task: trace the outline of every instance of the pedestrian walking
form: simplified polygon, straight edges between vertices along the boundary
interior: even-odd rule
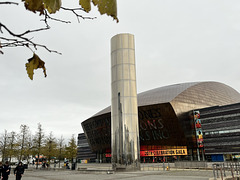
[[[19,162],[15,169],[14,170],[14,175],[16,176],[16,180],[21,180],[22,177],[24,173],[24,167],[22,163],[23,162]]]
[[[2,179],[2,173],[3,167],[2,162],[0,162],[0,179]]]
[[[2,173],[2,180],[8,180],[10,174],[11,168],[9,165],[9,163],[7,160],[3,166]]]

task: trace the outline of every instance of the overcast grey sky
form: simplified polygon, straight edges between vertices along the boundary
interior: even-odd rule
[[[33,35],[35,41],[46,45],[51,49],[59,51],[62,55],[50,53],[41,48],[36,52],[46,63],[48,77],[44,78],[42,70],[35,71],[33,82],[28,77],[24,66],[33,53],[27,49],[21,48],[14,48],[4,49],[4,55],[0,55],[0,134],[5,129],[9,131],[19,131],[20,124],[27,124],[34,133],[36,131],[37,123],[41,123],[47,135],[51,132],[58,137],[62,135],[67,139],[73,134],[77,135],[83,131],[80,123],[111,104],[110,69],[110,38],[119,33],[130,33],[135,35],[137,82],[138,93],[155,88],[177,83],[200,81],[218,81],[228,85],[240,92],[240,60],[240,0],[150,0],[146,1],[138,0],[118,0],[118,17],[121,22],[117,23],[105,15],[101,16],[94,7],[90,16],[97,16],[96,20],[82,20],[78,23],[75,16],[69,13],[57,13],[62,19],[72,20],[71,24],[60,23],[49,21],[51,27],[50,31],[40,32]],[[31,29],[42,27],[44,23],[39,21],[41,17],[25,10],[20,0],[20,6],[0,6],[0,21],[18,33]],[[68,7],[75,7],[79,0],[63,0],[63,6]]]

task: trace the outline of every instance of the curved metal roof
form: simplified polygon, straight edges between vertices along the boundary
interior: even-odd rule
[[[196,103],[201,104],[205,107],[215,105],[222,105],[240,102],[240,94],[235,90],[229,86],[218,82],[192,82],[188,83],[183,83],[177,84],[161,87],[144,92],[138,94],[138,106],[144,106],[157,104],[168,103],[172,103],[174,107],[174,103],[179,102],[192,104]],[[111,112],[111,106],[110,106],[95,114],[93,117],[97,116]],[[213,100],[211,103],[211,98]]]

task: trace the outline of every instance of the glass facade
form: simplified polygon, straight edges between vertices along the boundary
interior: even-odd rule
[[[85,135],[84,133],[80,133],[82,134],[78,134],[78,138],[77,151],[77,160],[80,164],[82,162],[80,161],[95,162],[96,162],[96,153],[93,153],[91,150]]]
[[[238,104],[234,104],[223,106],[217,106],[203,109],[199,109],[202,127],[204,147],[208,160],[212,160],[217,155],[224,155],[226,159],[232,160],[234,155],[240,155],[240,103],[236,103]]]

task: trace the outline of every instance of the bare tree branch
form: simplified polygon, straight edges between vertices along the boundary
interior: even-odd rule
[[[43,28],[32,30],[28,30],[25,32],[21,34],[17,35],[18,36],[23,36],[30,33],[41,31],[50,29],[50,27],[45,27],[47,28]]]
[[[53,53],[62,54],[54,50],[49,49],[48,47],[42,44],[35,43],[35,42],[31,40],[34,39],[25,36],[33,33],[50,29],[50,25],[49,27],[48,22],[49,18],[51,20],[60,22],[65,23],[72,23],[69,21],[64,20],[56,18],[55,18],[51,16],[50,15],[46,9],[45,9],[43,14],[44,18],[42,21],[44,21],[46,25],[46,27],[32,30],[28,30],[20,34],[16,34],[3,24],[0,21],[0,33],[3,33],[3,30],[6,30],[13,38],[0,37],[1,40],[3,40],[0,45],[1,45],[0,48],[13,47],[26,47],[33,51],[30,47],[33,47],[36,51],[38,46],[45,49],[50,52],[55,52]],[[97,17],[86,17],[80,14],[80,10],[81,12],[85,12],[83,8],[72,8],[60,7],[65,11],[69,11],[75,15],[79,23],[80,23],[80,19],[86,20],[84,19],[90,19],[92,20],[96,18]],[[4,1],[6,2],[0,2],[0,6],[2,4],[13,4],[18,5],[18,3],[9,1]],[[0,54],[3,54],[2,50],[1,52],[0,50]]]
[[[23,36],[27,34],[39,31],[41,31],[51,29],[49,27],[43,28],[32,30],[28,30],[25,32],[21,34],[16,34],[9,30],[4,24],[0,23],[0,29],[2,27],[11,35],[15,37],[17,37],[23,39],[27,41],[29,41],[29,39],[24,37]]]
[[[6,1],[8,2],[0,2],[0,4],[13,4],[18,5],[18,3],[14,2],[10,2]]]
[[[61,7],[61,9],[68,11],[70,11],[76,16],[79,23],[80,23],[79,17],[80,18],[84,20],[85,19],[91,19],[92,20],[97,18],[95,17],[86,17],[79,14],[78,15],[78,11],[84,11],[84,9],[82,8],[69,8]]]
[[[51,20],[60,22],[65,23],[72,23],[69,21],[67,21],[55,18],[51,17],[47,11],[48,10],[44,10],[44,15],[45,17],[43,21],[44,21],[48,28],[49,27],[50,27],[47,22],[48,19],[52,19]]]
[[[6,30],[11,36],[18,38],[19,39],[13,39],[1,37],[0,38],[1,39],[9,42],[5,43],[1,42],[1,47],[10,47],[25,46],[29,48],[31,46],[35,48],[37,51],[37,47],[41,47],[45,49],[50,52],[55,52],[53,53],[62,54],[54,50],[47,48],[47,46],[41,44],[35,43],[31,40],[33,38],[28,38],[23,36],[25,35],[36,32],[46,30],[50,29],[48,28],[50,27],[43,28],[32,30],[28,30],[25,32],[21,34],[16,34],[14,33],[5,26],[4,24],[0,23],[0,28],[2,33],[2,28]]]

